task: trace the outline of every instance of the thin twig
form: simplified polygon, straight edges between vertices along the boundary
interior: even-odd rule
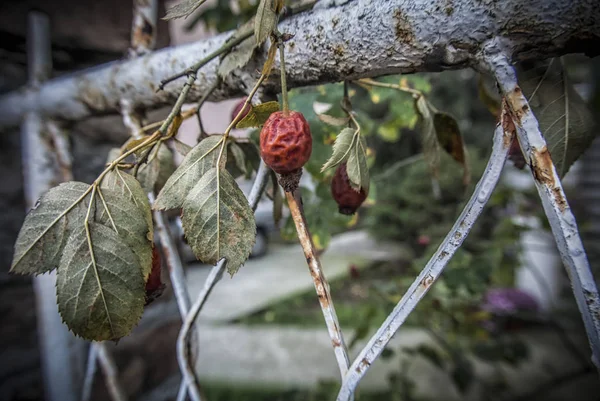
[[[411,94],[415,97],[422,96],[422,92],[414,89],[394,84],[380,82],[369,78],[359,79],[357,82],[362,85],[369,86],[373,86],[394,89]]]
[[[98,362],[103,372],[108,390],[113,401],[126,401],[127,397],[124,391],[121,387],[118,378],[118,372],[116,364],[112,356],[104,343],[93,343],[92,346],[97,348],[97,352]]]
[[[82,388],[81,401],[90,401],[91,395],[97,364],[97,359],[98,351],[92,342],[89,346],[88,355],[86,366],[86,372],[83,383]]]
[[[495,128],[493,149],[485,171],[478,183],[469,201],[442,243],[383,324],[356,358],[345,377],[337,399],[339,401],[349,400],[359,382],[370,366],[381,353],[390,340],[441,274],[449,261],[466,237],[482,211],[499,179],[508,153],[512,136],[512,130],[504,130],[501,123]]]
[[[164,89],[164,86],[175,80],[191,74],[196,74],[200,68],[209,63],[213,59],[227,53],[239,44],[254,34],[253,29],[248,29],[248,31],[233,39],[233,38],[228,39],[221,47],[212,52],[196,63],[184,70],[165,79],[160,82],[158,90]],[[282,21],[294,15],[311,9],[317,1],[316,0],[302,3],[294,7],[286,8],[284,13],[280,16],[279,20]],[[237,30],[234,34],[238,33]]]
[[[190,337],[191,329],[207,299],[214,287],[222,277],[226,266],[226,260],[222,259],[212,268],[198,297],[186,317],[177,340],[177,353],[178,361],[184,377],[184,380],[189,389],[189,394],[193,401],[201,401],[199,384],[193,367],[190,362],[191,347],[190,346]],[[252,210],[256,211],[259,201],[266,186],[269,176],[267,167],[262,172],[260,168],[252,187],[248,201]]]
[[[562,259],[571,282],[574,295],[581,313],[592,351],[592,360],[600,371],[600,297],[578,230],[576,220],[572,213],[544,138],[539,129],[538,122],[518,84],[516,73],[507,56],[501,51],[498,43],[492,42],[486,50],[485,62],[496,78],[498,85],[506,100],[516,127],[520,145],[526,160],[531,169],[536,187]]]
[[[253,35],[253,31],[251,30],[245,33],[239,37],[225,42],[221,47],[210,53],[205,57],[185,70],[171,76],[161,81],[159,85],[158,91],[163,90],[165,85],[185,76],[196,76],[198,70],[215,58],[227,52],[245,40]]]
[[[299,241],[303,249],[318,297],[332,344],[340,372],[343,378],[346,374],[350,364],[347,349],[333,303],[328,282],[324,276],[319,258],[311,237],[302,208],[302,202],[299,188],[293,193],[285,192],[289,208],[296,227]]]

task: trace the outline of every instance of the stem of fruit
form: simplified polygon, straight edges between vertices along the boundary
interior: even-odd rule
[[[289,112],[289,108],[288,95],[286,75],[285,62],[285,44],[282,38],[282,35],[278,32],[276,33],[277,41],[277,45],[279,49],[280,59],[281,84],[282,98],[282,108],[285,113]]]
[[[323,273],[320,261],[310,233],[308,227],[302,208],[302,202],[299,188],[292,192],[285,192],[289,208],[296,227],[298,237],[304,253],[314,284],[325,320],[329,335],[333,345],[335,355],[342,378],[345,376],[350,364],[346,346],[334,306],[330,292],[329,285]]]

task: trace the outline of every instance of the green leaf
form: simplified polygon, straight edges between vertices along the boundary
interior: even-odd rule
[[[440,147],[437,136],[432,114],[436,112],[423,95],[418,97],[415,104],[416,109],[419,115],[419,121],[422,132],[422,145],[424,158],[428,165],[431,173],[435,179],[439,179],[440,151]]]
[[[116,340],[128,334],[141,317],[145,300],[144,283],[137,258],[116,232],[100,224],[89,222],[90,242],[83,228],[71,235],[66,245],[61,259],[57,277],[57,299],[59,311],[64,321],[74,333],[86,339],[98,341],[109,340]]]
[[[527,65],[522,63],[517,69],[520,84],[539,123],[540,129],[546,139],[553,162],[560,177],[564,176],[572,165],[591,144],[594,138],[598,135],[598,131],[594,129],[593,117],[582,98],[575,91],[569,82],[561,58],[555,58],[541,62],[537,62]]]
[[[366,155],[367,146],[363,137],[359,135],[359,139],[355,145],[351,149],[347,162],[347,172],[350,183],[353,188],[358,191],[362,189],[368,194],[370,181]]]
[[[149,157],[149,162],[141,167],[140,168],[137,177],[145,192],[147,193],[155,191],[160,191],[175,170],[175,165],[172,152],[163,142],[160,142]]]
[[[467,158],[466,148],[457,122],[451,115],[441,112],[436,112],[433,117],[433,121],[438,141],[443,149],[456,161],[462,165],[464,170],[463,181],[465,185],[468,185],[470,178],[470,171]]]
[[[193,13],[196,9],[200,7],[206,0],[184,0],[179,3],[175,5],[168,9],[166,14],[163,20],[169,20],[186,17]]]
[[[153,206],[154,209],[159,210],[172,209],[181,208],[188,194],[200,179],[210,168],[214,167],[217,159],[222,138],[221,136],[210,136],[203,140],[188,153],[178,168],[170,177],[159,194]]]
[[[229,149],[231,152],[236,166],[239,170],[241,172],[245,175],[247,175],[247,171],[246,158],[244,151],[236,142],[230,140],[229,145]]]
[[[274,30],[277,24],[278,19],[275,10],[274,0],[260,0],[256,13],[254,33],[257,45],[261,45],[270,35]]]
[[[51,189],[45,193],[27,215],[16,240],[14,256],[11,267],[11,272],[22,274],[41,274],[51,271],[57,267],[61,258],[63,249],[71,232],[81,226],[86,214],[89,195],[82,199],[83,194],[89,189],[89,185],[79,182],[67,182]]]
[[[351,153],[354,147],[358,147],[358,140],[359,135],[357,134],[355,129],[349,128],[344,128],[336,137],[333,147],[333,154],[323,166],[321,172],[334,167],[347,160]]]
[[[140,184],[134,177],[117,169],[108,173],[102,181],[100,189],[100,200],[96,202],[96,218],[97,222],[115,230],[125,245],[129,247],[138,258],[144,281],[148,278],[152,265],[152,251],[153,227],[151,210],[147,196]]]
[[[251,109],[249,113],[241,120],[237,123],[236,128],[242,129],[243,128],[251,128],[258,127],[262,126],[273,112],[279,111],[279,103],[276,101],[270,101],[256,105],[251,105]]]
[[[222,258],[226,258],[228,272],[233,276],[249,256],[256,238],[256,226],[254,215],[246,198],[231,175],[224,169],[211,168],[200,179],[184,201],[182,215],[182,223],[187,240],[197,258],[205,263],[215,264]]]
[[[251,59],[256,48],[256,42],[253,36],[243,41],[227,54],[223,58],[220,63],[218,70],[219,77],[225,78],[234,70],[245,66]]]

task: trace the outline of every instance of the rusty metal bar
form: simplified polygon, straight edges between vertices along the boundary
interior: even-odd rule
[[[493,150],[485,170],[466,206],[452,228],[434,254],[383,324],[372,337],[353,362],[345,376],[337,398],[338,401],[346,401],[351,398],[358,384],[372,364],[382,352],[393,336],[400,328],[410,314],[435,282],[441,275],[448,262],[465,239],[478,218],[496,186],[501,175],[513,136],[513,129],[504,129],[501,122],[496,128],[493,141]]]
[[[485,56],[486,65],[495,76],[501,92],[505,97],[517,130],[518,139],[525,158],[531,169],[535,184],[564,265],[572,285],[572,289],[586,329],[592,352],[592,360],[600,371],[600,296],[578,230],[577,223],[568,203],[561,182],[551,158],[545,139],[539,129],[538,122],[518,84],[516,73],[503,49],[502,43],[494,40],[487,45]]]
[[[118,380],[118,370],[115,362],[112,356],[108,350],[105,343],[93,343],[92,347],[96,348],[98,364],[99,364],[103,372],[105,378],[105,382],[110,394],[112,401],[127,401],[127,397]]]

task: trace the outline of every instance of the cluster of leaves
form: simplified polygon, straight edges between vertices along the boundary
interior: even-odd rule
[[[132,176],[116,168],[108,172],[100,182],[89,185],[79,182],[67,182],[49,190],[28,214],[17,239],[11,271],[22,274],[42,274],[57,269],[57,297],[59,311],[63,319],[74,333],[89,339],[104,340],[117,339],[129,333],[142,315],[145,299],[144,287],[152,266],[152,218],[147,197],[138,181]]]

